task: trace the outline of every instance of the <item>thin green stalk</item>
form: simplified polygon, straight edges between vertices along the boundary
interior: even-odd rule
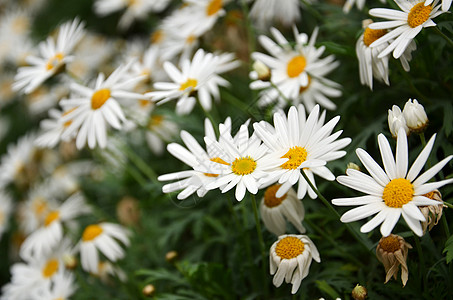
[[[434,28],[439,35],[441,36],[446,40],[449,45],[453,47],[453,41],[446,35],[436,26],[434,26]]]
[[[316,19],[322,23],[326,22],[325,21],[325,17],[322,16],[317,10],[313,8],[312,4],[305,0],[304,0],[299,1],[303,4],[304,4],[304,8],[310,12]]]
[[[251,23],[249,15],[249,11],[247,3],[245,0],[241,0],[242,9],[243,13],[246,19],[246,23],[245,23],[247,30],[247,36],[249,52],[250,53],[254,52],[256,47],[255,38],[255,34],[254,27]]]
[[[134,169],[128,166],[126,166],[126,170],[139,184],[143,187],[146,185],[146,181],[141,174]]]
[[[219,135],[219,129],[217,125],[218,123],[214,118],[210,112],[211,111],[207,111],[202,105],[200,105],[202,109],[203,110],[205,115],[211,122],[213,126],[215,132],[218,137]]]
[[[157,176],[153,169],[151,169],[145,161],[139,156],[127,145],[126,144],[123,148],[123,149],[130,161],[135,164],[136,167],[141,171],[154,183],[158,183]]]
[[[453,208],[453,204],[447,203],[449,202],[444,201],[443,204],[444,204],[449,208]]]
[[[257,205],[255,195],[251,194],[251,199],[254,215],[256,228],[258,236],[260,247],[262,259],[262,270],[264,289],[264,293],[267,299],[268,293],[267,276],[266,263],[267,259],[264,241],[262,233],[260,219],[259,220]]]
[[[420,239],[419,237],[414,234],[415,243],[419,258],[420,267],[419,271],[420,271],[419,275],[421,276],[421,280],[423,284],[423,291],[427,290],[426,274],[425,269],[425,262],[424,257],[421,246]]]
[[[341,216],[340,215],[330,203],[319,191],[312,183],[303,170],[301,173],[309,185],[310,187],[317,195],[333,214],[334,213],[340,220]],[[373,244],[372,246],[371,243],[366,243],[360,236],[350,225],[345,223],[344,225],[345,225],[347,229],[356,240],[360,243],[369,251],[373,248]]]
[[[273,88],[275,88],[281,97],[282,97],[289,105],[290,101],[283,93],[278,87],[279,86],[275,85],[272,81],[269,81]]]

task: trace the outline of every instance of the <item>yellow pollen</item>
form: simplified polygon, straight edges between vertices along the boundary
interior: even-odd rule
[[[207,16],[211,16],[217,13],[222,7],[222,0],[211,0],[206,9],[206,14]]]
[[[290,148],[288,152],[284,155],[281,157],[290,159],[279,167],[286,169],[294,169],[298,168],[306,159],[307,157],[307,152],[304,147],[296,146],[291,148]]]
[[[438,200],[436,199],[439,195],[439,192],[437,191],[432,191],[430,192],[423,195],[423,196],[433,200]]]
[[[366,28],[364,32],[363,39],[364,44],[368,47],[375,41],[386,34],[388,30],[384,29],[380,29],[374,30],[375,29]]]
[[[151,103],[151,101],[147,100],[139,100],[139,106],[143,108],[144,108],[148,107]]]
[[[275,249],[276,253],[280,258],[285,259],[289,259],[294,258],[302,254],[304,250],[304,244],[299,238],[291,236],[287,236],[279,241],[277,244]]]
[[[190,45],[191,44],[196,40],[196,36],[194,35],[189,35],[186,39],[186,44]]]
[[[306,60],[304,56],[299,55],[294,57],[288,62],[287,67],[287,74],[290,78],[294,78],[299,76],[304,70],[306,66]]]
[[[425,7],[424,2],[420,2],[413,7],[412,8],[409,13],[407,21],[409,26],[413,28],[423,24],[424,23],[429,19],[431,11],[432,11],[432,6],[430,5],[426,6]]]
[[[268,207],[272,208],[273,207],[279,206],[283,200],[285,200],[287,196],[287,194],[284,194],[282,197],[278,198],[276,197],[276,193],[280,187],[282,185],[278,184],[276,184],[267,188],[264,194],[264,204]]]
[[[306,91],[309,87],[311,83],[311,78],[310,76],[306,76],[308,77],[308,84],[305,86],[301,86],[299,90],[299,95],[300,95]]]
[[[47,63],[46,64],[46,70],[51,70],[60,65],[61,61],[63,60],[64,56],[62,53],[57,53],[56,55],[49,59]]]
[[[59,264],[58,260],[54,259],[50,259],[46,264],[42,270],[42,273],[43,277],[48,278],[49,278],[58,270]]]
[[[47,209],[47,203],[45,199],[40,197],[38,198],[36,198],[33,202],[33,208],[34,210],[36,215],[39,216],[43,215],[43,214]]]
[[[392,253],[400,249],[400,243],[397,237],[393,235],[389,235],[381,240],[379,243],[380,247],[385,251],[391,253]]]
[[[102,234],[103,230],[99,225],[94,224],[86,227],[83,233],[82,237],[82,241],[86,242],[87,241],[91,241],[101,234]]]
[[[150,122],[150,126],[153,127],[161,125],[164,119],[164,116],[162,115],[153,115],[151,118]]]
[[[70,109],[62,114],[62,116],[66,116],[67,115],[76,109],[78,107],[73,107],[75,108]],[[72,120],[70,120],[66,122],[63,125],[65,128],[71,125],[72,124]]]
[[[216,157],[209,159],[214,162],[226,165],[230,165],[230,164],[226,162],[219,157]],[[206,173],[204,173],[205,176],[210,177],[218,177],[218,174]]]
[[[161,42],[163,40],[164,36],[164,34],[162,30],[156,30],[151,36],[150,41],[151,39],[151,43],[156,43],[156,44]]]
[[[231,168],[233,173],[237,175],[247,175],[252,173],[256,168],[257,163],[251,158],[248,156],[246,157],[236,158],[233,162]]]
[[[414,191],[413,186],[408,179],[400,178],[391,180],[384,189],[383,194],[383,199],[385,203],[388,207],[399,208],[408,203],[412,200]]]
[[[111,94],[109,89],[100,89],[96,91],[95,91],[92,96],[91,99],[91,108],[94,110],[96,110],[103,106],[105,102],[109,99]]]
[[[189,89],[189,91],[191,91],[196,88],[198,83],[196,79],[189,78],[186,82],[182,83],[179,89],[181,91],[186,91],[184,90]]]
[[[59,219],[59,212],[57,211],[53,211],[49,213],[48,213],[45,219],[44,224],[46,227],[48,226],[54,221]]]

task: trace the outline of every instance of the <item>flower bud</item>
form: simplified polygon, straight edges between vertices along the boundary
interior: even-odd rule
[[[395,139],[400,128],[403,128],[408,136],[409,132],[409,128],[407,126],[406,121],[403,114],[398,106],[394,105],[393,104],[392,110],[388,110],[388,121],[390,132]]]
[[[353,299],[356,300],[365,300],[367,297],[367,290],[365,287],[358,284],[357,284],[355,288],[352,290],[352,294],[351,294]]]
[[[167,262],[171,263],[175,262],[175,261],[178,257],[178,252],[173,250],[174,251],[170,251],[166,253],[165,258]]]
[[[259,61],[255,61],[253,64],[253,69],[256,73],[257,75],[257,79],[264,81],[269,81],[271,76],[271,72],[270,70],[263,62]]]
[[[428,124],[428,118],[425,111],[423,106],[415,99],[409,99],[406,103],[403,110],[403,114],[407,125],[410,130],[416,133],[420,133],[425,129]]]
[[[356,164],[352,162],[349,162],[347,165],[347,169],[352,169],[356,170],[361,171],[360,165],[359,167],[357,164]]]
[[[152,297],[155,293],[156,289],[154,285],[150,284],[146,285],[143,289],[142,292],[145,297]]]

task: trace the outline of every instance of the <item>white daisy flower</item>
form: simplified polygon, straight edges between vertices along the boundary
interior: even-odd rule
[[[406,135],[409,135],[410,131],[406,123],[406,120],[401,110],[397,105],[392,105],[392,110],[388,109],[388,121],[389,129],[393,137],[396,138],[398,133],[401,127],[404,130]]]
[[[306,119],[305,108],[300,104],[298,108],[292,106],[289,110],[287,118],[281,111],[274,114],[274,124],[275,128],[266,122],[254,123],[255,132],[269,148],[271,152],[280,157],[289,159],[288,161],[280,165],[276,170],[269,173],[265,178],[260,181],[263,185],[268,185],[277,181],[282,185],[276,194],[276,197],[281,197],[295,184],[299,182],[297,193],[297,198],[302,199],[308,191],[309,196],[313,199],[317,197],[316,193],[311,189],[301,173],[304,172],[305,174],[316,187],[314,175],[318,175],[327,180],[332,181],[336,178],[329,169],[325,166],[327,162],[343,157],[347,152],[340,150],[351,142],[351,138],[346,138],[338,139],[342,132],[341,130],[332,134],[333,129],[341,117],[337,116],[324,125],[325,113],[319,116],[319,105],[317,105]]]
[[[27,237],[21,246],[20,251],[20,256],[24,259],[29,259],[32,257],[42,257],[51,253],[54,247],[60,243],[63,237],[63,223],[67,222],[83,214],[89,213],[91,210],[87,205],[83,196],[79,193],[78,193],[71,196],[56,209],[52,210],[46,214],[43,226],[39,228]]]
[[[56,41],[51,36],[45,41],[40,43],[39,46],[40,56],[30,55],[26,59],[30,66],[22,67],[18,70],[13,87],[14,90],[20,90],[27,94],[32,92],[46,80],[58,72],[69,62],[74,58],[70,55],[74,47],[82,37],[84,33],[84,23],[77,18],[72,21],[64,24],[60,27]]]
[[[13,208],[13,204],[12,199],[10,194],[0,190],[0,241],[3,234],[8,228],[10,214],[11,214]]]
[[[291,293],[294,294],[298,291],[302,281],[308,274],[312,259],[319,263],[321,261],[319,253],[316,247],[309,237],[305,235],[281,235],[275,243],[270,247],[270,274],[274,275],[273,280],[274,286],[279,287],[284,282],[292,284],[292,288]]]
[[[19,182],[27,181],[26,166],[30,161],[35,149],[34,144],[35,135],[27,135],[22,137],[18,140],[17,144],[9,144],[7,147],[7,153],[1,157],[0,170],[0,188],[14,181]]]
[[[402,11],[382,8],[374,8],[369,11],[370,15],[390,20],[391,21],[378,22],[370,24],[368,28],[375,29],[393,29],[370,45],[370,47],[376,47],[392,40],[386,48],[380,52],[378,58],[381,58],[393,51],[393,57],[398,58],[401,56],[412,41],[421,30],[426,27],[436,26],[432,19],[443,13],[440,9],[440,5],[438,5],[438,0],[435,0],[432,5],[425,5],[425,0],[395,0],[395,3],[399,6]]]
[[[97,274],[99,270],[99,257],[98,250],[108,259],[112,262],[114,262],[124,257],[124,251],[116,240],[121,241],[124,245],[129,246],[129,238],[130,232],[122,226],[114,223],[100,223],[98,224],[93,224],[86,227],[83,233],[82,238],[79,244],[82,268],[87,271]]]
[[[176,110],[177,114],[187,114],[191,112],[196,102],[195,93],[198,93],[198,99],[202,107],[206,110],[210,110],[212,105],[212,98],[217,101],[220,99],[219,86],[225,86],[229,83],[217,74],[225,71],[236,65],[234,62],[228,62],[229,56],[218,56],[211,53],[206,53],[200,48],[195,54],[192,61],[186,60],[182,61],[181,65],[182,71],[178,70],[171,62],[164,62],[164,68],[173,82],[158,82],[154,84],[155,91],[145,94],[160,105],[174,99],[178,99]]]
[[[107,144],[107,125],[110,125],[116,129],[121,129],[121,123],[126,120],[118,101],[123,98],[140,100],[146,98],[141,94],[130,92],[138,82],[144,79],[144,76],[128,77],[127,73],[133,61],[127,64],[119,66],[106,80],[102,73],[99,74],[93,88],[91,88],[75,83],[71,83],[72,98],[60,101],[62,106],[67,106],[74,109],[60,119],[64,123],[71,121],[70,125],[67,127],[61,137],[61,139],[65,139],[73,134],[77,131],[76,145],[79,150],[88,142],[88,146],[92,149],[97,145],[101,148],[105,148]]]
[[[30,299],[35,300],[63,299],[69,299],[75,292],[77,288],[75,281],[75,275],[71,273],[67,272],[60,272],[62,273],[57,273],[53,276],[52,285],[50,286],[46,286],[37,290],[36,292],[32,294]]]
[[[52,148],[56,146],[60,142],[62,134],[66,128],[70,125],[72,121],[62,122],[60,121],[61,117],[69,113],[75,109],[75,107],[65,112],[53,108],[49,110],[49,119],[46,119],[40,122],[41,133],[39,135],[35,140],[35,144],[39,147],[48,148]],[[63,141],[67,142],[76,136],[76,131],[71,135],[67,135]]]
[[[284,1],[274,0],[255,0],[249,14],[250,18],[254,21],[257,27],[263,29],[267,29],[273,21],[277,21],[288,27],[294,24],[300,20],[300,10],[301,2],[298,0],[288,0]],[[310,0],[306,2],[310,2]]]
[[[305,233],[305,228],[301,223],[305,215],[304,207],[301,201],[297,198],[297,194],[292,188],[285,194],[281,197],[276,197],[276,193],[281,185],[277,184],[271,186],[266,189],[262,200],[260,204],[260,211],[261,217],[267,229],[276,235],[279,236],[286,232],[286,219],[301,233]]]
[[[400,128],[398,133],[395,160],[389,143],[383,134],[378,135],[378,142],[384,166],[384,171],[366,151],[360,148],[356,150],[357,155],[370,174],[370,176],[356,170],[348,169],[346,175],[337,177],[337,182],[368,195],[351,198],[332,199],[332,204],[343,206],[360,206],[345,213],[341,218],[341,222],[350,222],[362,219],[377,213],[379,213],[360,228],[361,232],[369,232],[382,223],[380,228],[383,236],[388,236],[402,215],[408,225],[415,234],[421,237],[423,233],[420,221],[426,221],[418,206],[438,205],[443,203],[428,198],[423,195],[452,182],[453,179],[444,180],[437,182],[427,182],[437,173],[452,159],[453,155],[447,157],[420,175],[419,174],[427,160],[434,144],[435,136],[434,134],[413,163],[412,167],[408,171],[408,148],[407,139],[404,129]]]
[[[276,43],[266,36],[262,35],[258,38],[261,44],[272,56],[256,52],[252,53],[252,58],[262,62],[270,68],[271,76],[269,81],[256,80],[249,85],[253,89],[268,89],[262,93],[260,103],[265,104],[273,102],[277,100],[281,97],[281,102],[285,98],[297,104],[302,102],[307,105],[310,109],[314,107],[315,103],[319,103],[330,109],[335,109],[335,104],[325,96],[336,97],[341,96],[340,86],[324,77],[340,64],[334,60],[333,55],[320,59],[325,47],[317,48],[314,46],[318,30],[316,27],[309,41],[307,35],[303,33],[299,33],[296,27],[293,27],[296,42],[294,48],[277,29],[271,27],[271,32],[277,42]],[[257,77],[252,71],[251,75],[252,79]]]
[[[241,125],[236,137],[232,137],[230,132],[221,124],[219,128],[220,133],[219,142],[206,137],[204,138],[208,149],[212,148],[212,151],[222,160],[209,161],[204,165],[199,166],[200,170],[206,173],[219,174],[215,181],[208,183],[206,187],[208,190],[220,188],[223,194],[236,186],[235,194],[236,200],[241,201],[244,197],[247,189],[252,195],[257,193],[260,186],[259,180],[264,177],[270,172],[288,160],[274,154],[268,154],[268,147],[262,143],[255,133],[250,138],[248,129],[246,124]]]
[[[200,146],[194,137],[186,131],[182,130],[180,134],[183,141],[187,148],[187,149],[176,143],[172,143],[167,146],[167,150],[174,156],[191,167],[193,168],[193,170],[181,171],[158,176],[159,181],[177,180],[176,182],[165,184],[162,189],[164,193],[168,193],[182,190],[177,197],[180,200],[185,199],[196,192],[199,197],[204,197],[208,191],[206,188],[207,184],[213,182],[219,175],[206,172],[202,172],[195,170],[198,166],[206,161],[213,161],[226,164],[228,164],[219,157],[219,153],[214,150],[216,149],[207,147],[207,150]],[[205,119],[205,136],[212,140],[217,140],[212,123],[207,119]],[[223,129],[225,130],[231,131],[231,118],[226,118]]]
[[[189,24],[195,28],[198,32],[199,36],[210,30],[214,25],[218,18],[226,14],[223,6],[232,0],[185,0],[183,1],[189,5],[185,8],[189,11],[192,16],[192,20]]]
[[[179,131],[179,125],[166,115],[153,113],[149,119],[146,129],[145,134],[145,139],[148,146],[154,154],[158,155],[162,155],[165,149],[165,145],[174,139]]]

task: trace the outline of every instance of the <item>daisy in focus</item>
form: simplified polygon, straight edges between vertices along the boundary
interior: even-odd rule
[[[39,48],[40,56],[29,55],[26,59],[30,66],[20,67],[14,81],[13,89],[17,91],[21,91],[26,94],[29,94],[37,88],[45,81],[52,76],[61,71],[63,67],[74,59],[71,53],[75,46],[84,35],[84,23],[77,18],[60,26],[56,41],[53,37],[48,37],[48,39],[39,44]]]
[[[302,281],[308,274],[312,259],[319,263],[320,263],[320,256],[316,247],[309,237],[305,235],[281,235],[275,243],[271,246],[269,255],[270,261],[270,274],[274,275],[273,280],[274,286],[279,287],[284,282],[292,284],[292,288],[291,293],[294,294],[298,291]]]
[[[260,80],[258,75],[253,72],[249,76],[255,80],[250,85],[250,89],[266,89],[261,94],[260,104],[269,104],[273,102],[286,99],[293,102],[294,105],[302,103],[310,110],[318,103],[329,109],[333,109],[337,106],[325,96],[336,97],[341,96],[340,86],[324,77],[340,64],[334,60],[333,54],[324,58],[320,58],[324,51],[325,47],[315,48],[315,44],[318,31],[316,27],[309,41],[306,33],[299,33],[296,27],[293,27],[295,39],[295,47],[275,28],[271,28],[271,32],[276,42],[263,35],[259,36],[260,43],[272,56],[257,52],[252,53],[252,58],[263,63],[270,69],[270,80]],[[277,106],[282,107],[282,102]]]
[[[253,194],[257,193],[260,186],[259,180],[267,175],[268,173],[287,161],[287,159],[274,154],[268,154],[268,146],[262,144],[256,133],[249,137],[247,125],[243,123],[234,139],[229,132],[224,126],[220,125],[220,136],[218,142],[207,137],[204,138],[208,149],[212,148],[212,150],[220,159],[206,162],[205,167],[200,166],[200,170],[206,173],[217,174],[216,180],[206,185],[207,190],[220,188],[223,194],[236,186],[235,195],[236,199],[240,201],[245,197],[246,190]]]
[[[133,61],[130,61],[128,64],[119,66],[107,79],[102,72],[99,74],[92,88],[73,82],[70,87],[73,94],[70,99],[63,100],[59,103],[67,109],[71,111],[61,118],[60,122],[64,124],[69,121],[70,123],[62,134],[60,139],[64,140],[77,132],[76,145],[78,149],[83,148],[87,142],[90,149],[94,149],[97,145],[101,148],[105,148],[107,144],[107,125],[111,125],[114,129],[122,129],[121,123],[126,120],[124,113],[119,103],[123,99],[134,99],[141,100],[147,97],[132,91],[136,84],[145,78],[145,75],[132,77],[127,75]]]
[[[336,178],[329,169],[325,166],[327,162],[343,157],[347,152],[340,150],[351,142],[351,138],[346,138],[338,139],[342,132],[331,133],[341,117],[337,116],[324,125],[325,113],[319,114],[320,108],[317,104],[307,118],[303,104],[298,107],[292,106],[289,110],[287,118],[281,111],[274,114],[274,127],[264,121],[254,124],[254,128],[257,135],[262,139],[264,144],[270,149],[270,152],[282,158],[288,158],[288,161],[283,164],[279,165],[277,169],[271,172],[259,182],[265,186],[277,182],[282,185],[276,193],[276,197],[281,197],[294,185],[298,182],[297,198],[302,199],[308,191],[309,196],[313,199],[317,197],[316,193],[309,185],[302,174],[302,171],[308,177],[313,185],[315,185],[314,175],[318,175],[327,180],[332,181]]]
[[[122,226],[114,223],[101,223],[97,224],[93,224],[86,227],[83,233],[82,238],[79,244],[81,264],[83,269],[94,274],[98,274],[99,270],[99,255],[98,251],[100,251],[109,261],[114,262],[124,257],[125,253],[121,247],[117,240],[121,241],[125,246],[129,246],[130,243],[129,238],[130,232]]]
[[[338,176],[337,182],[368,195],[358,197],[333,199],[331,203],[341,206],[360,206],[343,214],[341,221],[347,223],[362,219],[377,213],[374,217],[361,227],[361,232],[369,232],[382,223],[380,229],[384,237],[390,235],[394,227],[402,215],[407,224],[416,235],[422,236],[423,232],[420,221],[427,221],[418,207],[443,204],[441,202],[430,199],[424,195],[452,182],[453,178],[436,182],[427,182],[436,174],[452,159],[453,155],[447,157],[420,175],[419,174],[425,164],[432,149],[435,139],[434,134],[408,170],[408,150],[407,137],[402,127],[398,133],[395,159],[388,141],[382,133],[378,137],[378,142],[384,166],[383,170],[365,150],[358,148],[355,153],[371,175],[367,175],[357,170],[348,169],[345,176]]]
[[[176,106],[176,112],[179,114],[187,114],[191,112],[196,102],[195,94],[204,110],[210,111],[212,104],[212,99],[219,101],[220,97],[219,86],[227,86],[228,82],[217,75],[233,68],[238,65],[234,61],[229,61],[230,57],[219,55],[215,55],[211,53],[206,53],[200,48],[195,54],[192,61],[187,60],[183,60],[181,64],[181,71],[169,62],[164,62],[164,69],[173,82],[158,82],[154,84],[155,91],[145,94],[160,105],[174,99],[178,99]]]
[[[276,235],[279,236],[286,232],[286,219],[301,233],[305,233],[305,228],[301,223],[305,215],[305,210],[301,201],[297,198],[297,194],[292,188],[285,194],[281,197],[276,197],[276,193],[280,187],[279,183],[266,188],[263,199],[260,205],[260,215],[267,229]]]
[[[376,17],[380,17],[391,21],[378,22],[370,24],[368,28],[376,30],[393,29],[386,34],[372,43],[369,47],[376,47],[390,41],[390,43],[386,48],[379,53],[378,58],[382,58],[392,52],[394,58],[399,58],[422,29],[426,27],[436,26],[432,19],[443,13],[437,0],[431,5],[425,5],[425,1],[421,0],[395,0],[395,3],[400,7],[401,11],[397,10],[382,8],[375,8],[370,10],[369,14]]]

